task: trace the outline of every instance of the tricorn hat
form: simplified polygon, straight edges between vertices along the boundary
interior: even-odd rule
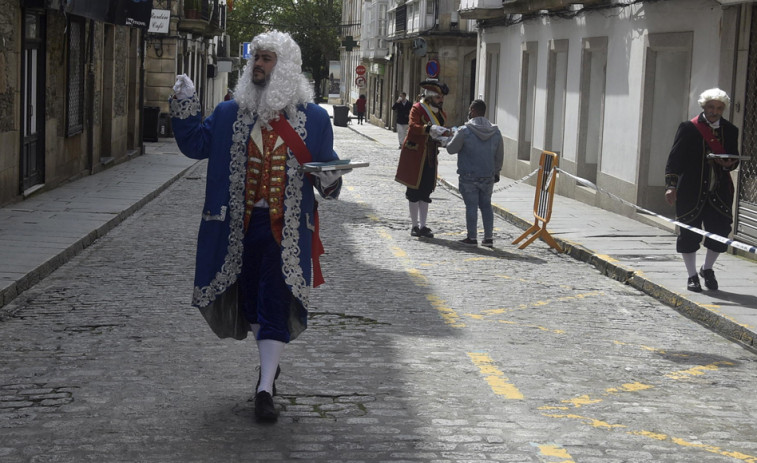
[[[423,88],[426,96],[442,95],[446,95],[449,93],[449,89],[447,85],[437,80],[425,80],[420,83],[421,88]]]

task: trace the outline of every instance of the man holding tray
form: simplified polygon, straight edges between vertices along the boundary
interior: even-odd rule
[[[273,421],[278,417],[272,398],[276,390],[274,382],[280,371],[279,363],[285,344],[294,339],[306,328],[309,288],[323,283],[318,258],[323,250],[318,234],[318,219],[313,187],[325,198],[338,198],[342,183],[340,177],[349,170],[304,173],[301,165],[311,162],[329,162],[339,159],[333,149],[333,131],[327,111],[313,103],[313,89],[301,70],[301,50],[289,34],[272,31],[255,36],[251,44],[252,59],[248,63],[231,100],[223,102],[203,121],[193,83],[186,75],[178,76],[170,106],[174,133],[181,151],[191,159],[209,158],[205,201],[198,239],[193,305],[199,308],[215,333],[222,338],[244,339],[251,330],[257,342],[260,360],[260,372],[255,398],[255,415],[259,421]]]
[[[704,111],[691,120],[680,124],[667,162],[665,175],[666,187],[665,197],[668,203],[676,207],[676,221],[725,237],[731,233],[732,211],[734,188],[730,173],[738,164],[738,129],[722,116],[731,100],[723,90],[713,88],[702,93],[698,101]],[[714,274],[713,266],[719,254],[727,250],[727,245],[705,237],[704,245],[707,251],[702,267],[698,270],[696,263],[696,251],[700,248],[701,235],[681,227],[676,245],[677,252],[681,252],[688,274],[687,289],[696,292],[702,291],[697,272],[702,276],[708,289],[717,291],[718,283]],[[711,154],[727,154],[731,156],[712,157]]]

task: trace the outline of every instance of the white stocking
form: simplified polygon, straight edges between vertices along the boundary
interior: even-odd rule
[[[257,341],[260,359],[260,383],[257,392],[264,391],[272,393],[273,385],[277,368],[285,346],[285,342],[269,339],[263,339]]]
[[[696,252],[689,253],[683,253],[681,254],[689,276],[690,277],[697,275],[696,260]]]
[[[707,249],[707,250],[702,268],[706,270],[707,269],[712,269],[712,268],[720,253],[714,251],[710,249]]]
[[[426,226],[426,222],[428,211],[429,203],[422,201],[418,202],[420,227],[422,228]]]
[[[410,216],[413,228],[418,226],[419,203],[417,202],[409,202],[409,208]]]

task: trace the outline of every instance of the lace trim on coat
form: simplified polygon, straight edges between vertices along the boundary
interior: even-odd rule
[[[232,143],[230,151],[230,201],[229,205],[230,229],[228,250],[221,270],[216,275],[207,287],[195,287],[193,295],[193,305],[199,307],[207,306],[232,285],[241,271],[244,233],[244,191],[245,171],[247,152],[246,148],[251,126],[256,121],[252,115],[240,109],[233,127]],[[282,232],[282,270],[286,283],[291,286],[293,295],[307,308],[309,295],[309,288],[300,265],[299,231],[304,175],[298,170],[299,164],[292,152],[288,149],[287,172],[287,182],[284,194],[284,226]],[[304,140],[308,134],[305,128],[306,116],[304,112],[297,111],[296,115],[289,120],[295,130]]]
[[[200,101],[195,94],[191,97],[186,99],[180,99],[170,98],[170,118],[186,119],[190,117],[195,116],[200,113]]]
[[[212,303],[217,296],[225,292],[236,280],[238,275],[241,271],[244,233],[243,221],[244,215],[244,188],[246,157],[246,145],[249,134],[249,127],[255,122],[251,115],[240,110],[234,123],[230,156],[229,176],[230,184],[229,190],[230,198],[228,211],[230,219],[230,232],[228,238],[228,247],[223,266],[208,285],[202,288],[196,287],[193,296],[193,306],[204,307]]]

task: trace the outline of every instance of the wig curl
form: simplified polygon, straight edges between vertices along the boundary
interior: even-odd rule
[[[265,86],[260,86],[253,83],[253,77],[254,59],[248,61],[234,93],[235,98],[241,109],[249,111],[260,118],[264,123],[278,118],[280,112],[285,111],[291,118],[295,113],[296,107],[301,104],[306,105],[312,102],[314,92],[311,84],[303,74],[301,68],[302,64],[301,51],[299,46],[288,33],[273,30],[258,35],[252,40],[250,52],[253,57],[258,51],[270,51],[275,53],[277,60],[271,74],[270,79]]]
[[[704,107],[705,103],[709,101],[719,101],[723,103],[727,106],[730,104],[730,99],[726,92],[718,88],[713,88],[705,91],[699,96],[698,102],[701,107]]]

